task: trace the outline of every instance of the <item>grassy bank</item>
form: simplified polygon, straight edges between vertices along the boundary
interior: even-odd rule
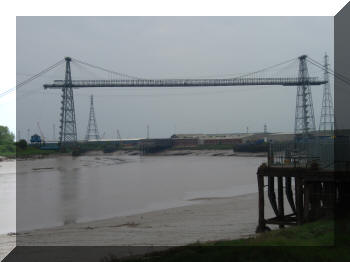
[[[0,156],[2,157],[9,158],[25,158],[37,156],[44,156],[52,154],[56,154],[60,153],[59,151],[55,150],[43,150],[36,147],[29,146],[24,149],[19,147],[15,145],[11,145],[13,146],[13,149],[9,150],[4,150],[0,152]]]
[[[35,156],[39,155],[62,154],[72,154],[76,156],[82,155],[87,152],[92,151],[101,151],[105,153],[110,153],[121,150],[139,150],[139,145],[134,146],[118,144],[114,142],[108,142],[98,143],[90,142],[88,143],[80,143],[73,147],[67,148],[64,150],[43,150],[35,146],[29,145],[25,148],[22,148],[13,143],[5,146],[0,146],[0,156],[11,158],[19,157],[19,158]],[[163,149],[157,150],[149,150],[148,154],[158,153],[167,150],[173,151],[190,150],[230,150],[233,154],[236,150],[233,151],[233,145],[198,145],[191,147],[167,147]],[[245,151],[237,151],[238,153],[241,152],[247,152]],[[254,150],[251,152],[255,152]]]
[[[0,156],[3,157],[10,158],[14,158],[16,155],[16,146],[13,144],[8,144],[6,145],[0,145]]]
[[[97,144],[89,143],[83,143],[79,144],[73,148],[74,147],[69,147],[64,150],[57,150],[41,149],[37,146],[28,145],[23,148],[14,143],[12,144],[0,147],[0,156],[8,158],[25,158],[39,156],[45,156],[55,154],[66,154],[71,155],[74,151],[75,155],[80,155],[90,151],[101,151],[106,153],[115,152],[113,151],[124,149],[117,145],[110,143],[103,143]]]
[[[1,126],[0,124],[0,156],[5,157],[14,157],[15,155],[16,148],[14,142],[14,134],[10,132],[10,130],[5,126]]]
[[[27,148],[23,149],[19,147],[16,148],[16,152],[13,157],[23,158],[28,157],[39,155],[46,155],[55,154],[59,152],[56,150],[42,150],[36,147],[28,146]]]
[[[255,261],[259,262],[284,261],[350,261],[350,249],[348,248],[350,240],[350,225],[349,221],[344,222],[344,228],[337,236],[337,240],[340,239],[335,247],[335,226],[333,221],[329,220],[323,220],[312,223],[306,224],[301,226],[288,228],[269,232],[259,235],[253,238],[245,239],[219,241],[203,243],[196,243],[188,246],[172,248],[168,250],[154,253],[140,257],[130,258],[121,261],[167,261],[240,261]],[[111,262],[120,261],[112,258]]]

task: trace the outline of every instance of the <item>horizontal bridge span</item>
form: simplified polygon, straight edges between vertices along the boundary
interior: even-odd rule
[[[316,77],[302,78],[290,78],[283,77],[279,78],[241,78],[219,79],[147,79],[125,80],[72,80],[72,88],[106,87],[189,87],[220,86],[243,86],[266,85],[298,86],[303,85],[321,85],[326,83],[326,81],[321,81]],[[65,86],[65,80],[56,80],[51,84],[45,84],[43,88],[56,89],[61,88]]]

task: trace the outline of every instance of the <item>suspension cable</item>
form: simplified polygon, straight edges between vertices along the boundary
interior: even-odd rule
[[[333,70],[331,68],[327,68],[327,72],[330,73],[335,76],[336,74],[339,77],[341,77],[347,80],[348,81],[350,81],[350,78],[347,77],[339,73],[337,73]],[[312,60],[308,62],[312,62],[311,61],[317,64],[321,67],[322,67],[323,70],[325,70],[325,66],[316,60],[315,60],[311,58],[308,59]]]
[[[83,61],[73,58],[72,57],[72,61],[75,62],[91,67],[95,69],[97,69],[113,74],[123,77],[125,77],[135,79],[143,79],[138,77],[137,77],[126,74],[113,71],[99,66],[93,65]]]
[[[29,78],[17,84],[16,85],[16,86],[9,89],[1,93],[0,94],[0,98],[18,89],[32,81],[39,77],[55,68],[64,62],[64,59],[60,60],[56,63],[43,70]]]
[[[296,60],[298,58],[292,58],[294,59],[290,59],[280,63],[273,65],[257,71],[250,73],[249,73],[235,77],[234,79],[239,78],[245,77],[248,76],[259,73],[269,70],[273,68],[275,68],[284,64],[286,64]]]
[[[53,65],[45,69],[31,77],[16,85],[16,87],[17,89],[22,87],[24,85],[28,83],[29,82],[30,82],[44,74],[50,71],[64,62],[63,58],[62,60],[59,61]]]
[[[71,60],[81,64],[97,69],[99,69],[106,72],[118,75],[119,76],[126,77],[134,79],[138,79],[140,80],[145,78],[141,78],[137,77],[122,73],[117,72],[98,66],[93,65],[86,62],[84,62],[74,58]],[[270,66],[260,70],[254,72],[241,75],[238,76],[233,78],[233,79],[245,77],[258,73],[260,73],[282,65],[293,61],[297,59],[298,58],[293,58],[277,64]]]
[[[324,65],[321,64],[315,60],[311,59],[308,59],[309,62],[323,70],[326,71],[332,75],[336,78],[340,80],[349,85],[350,85],[350,79],[340,74],[335,72],[332,70],[328,69],[326,70]]]

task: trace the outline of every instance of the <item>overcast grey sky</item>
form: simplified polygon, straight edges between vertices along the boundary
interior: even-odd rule
[[[227,77],[255,71],[304,54],[322,62],[324,53],[328,52],[333,67],[333,17],[17,17],[17,81],[23,80],[67,56],[75,58],[116,71],[147,78],[208,77]],[[146,137],[146,125],[149,124],[151,137],[168,137],[175,132],[180,133],[202,133],[245,132],[248,125],[250,131],[263,131],[263,126],[266,122],[269,131],[282,132],[292,132],[294,128],[294,119],[296,87],[268,87],[193,88],[167,89],[119,89],[115,88],[75,90],[75,102],[78,136],[81,140],[85,135],[89,110],[89,94],[95,94],[95,111],[101,136],[105,132],[105,137],[115,137],[118,128],[122,137]],[[40,122],[41,128],[48,139],[52,139],[54,123],[58,134],[60,99],[61,92],[57,90],[43,90],[42,84],[64,78],[64,68],[61,67],[17,91],[17,129],[21,131],[21,136],[26,138],[28,127],[33,134],[38,132],[36,123]],[[112,77],[94,70],[88,70],[72,65],[72,79],[82,78],[91,79]],[[322,87],[312,87],[316,124],[318,126],[322,95]],[[320,71],[310,66],[310,75],[315,74],[320,75]],[[297,73],[297,62],[293,70],[279,72],[281,77],[285,72]]]

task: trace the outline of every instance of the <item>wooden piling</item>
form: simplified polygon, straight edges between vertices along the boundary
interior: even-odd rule
[[[296,211],[295,203],[293,198],[293,194],[291,182],[291,177],[285,177],[285,186],[286,196],[290,206],[293,212],[295,213]]]
[[[264,232],[266,229],[266,224],[264,216],[264,178],[263,176],[258,174],[257,176],[258,184],[259,197],[259,201],[258,206],[259,204],[259,215],[258,226],[256,230],[257,233]]]
[[[310,219],[315,219],[319,217],[321,217],[322,213],[321,206],[321,198],[322,186],[321,182],[317,181],[318,182],[312,183],[312,194],[310,197],[310,201],[312,213]]]
[[[303,220],[307,222],[308,221],[310,220],[310,211],[311,207],[310,202],[311,187],[312,185],[310,183],[306,182],[304,184],[304,207],[303,212],[304,210],[303,216]]]
[[[296,176],[295,179],[295,190],[296,208],[296,221],[298,225],[301,225],[303,221],[303,200],[302,183],[302,179],[298,176]]]
[[[270,167],[266,165],[262,165],[258,170],[259,204],[259,224],[257,228],[257,232],[262,232],[268,230],[268,224],[283,226],[290,225],[300,225],[305,222],[317,219],[325,215],[334,215],[335,206],[342,206],[342,211],[347,209],[347,202],[345,201],[350,199],[350,176],[348,171],[318,170],[308,168],[278,167]],[[266,176],[268,183],[268,198],[271,202],[271,206],[277,216],[264,219],[264,179]],[[283,193],[284,195],[283,184],[283,180],[285,180],[285,191],[288,201],[292,208],[293,212],[285,215]],[[274,179],[277,178],[278,190],[278,196],[277,203],[274,187]],[[292,178],[295,182],[295,191],[292,190]]]
[[[284,207],[283,190],[283,177],[278,177],[278,215],[279,219],[283,220],[284,218]],[[283,228],[284,226],[285,225],[281,224],[280,223],[279,228]]]
[[[268,176],[268,197],[272,208],[276,216],[278,216],[278,208],[276,200],[275,189],[274,183],[275,177],[273,176]]]

